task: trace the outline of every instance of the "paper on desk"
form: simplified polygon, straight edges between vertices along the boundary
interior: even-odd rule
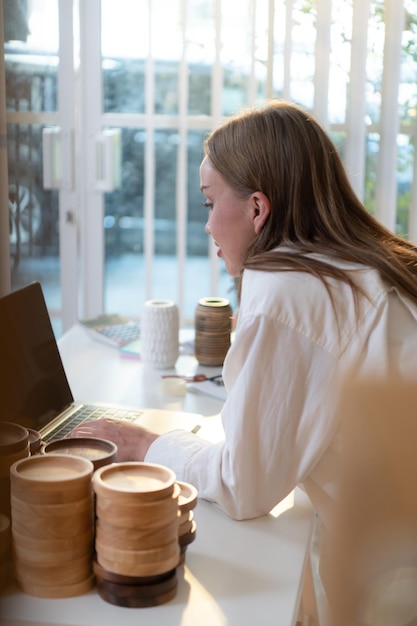
[[[211,381],[203,381],[201,382],[195,382],[187,383],[187,388],[195,390],[195,391],[209,395],[223,401],[225,401],[227,397],[227,393],[225,387],[222,385],[218,385]]]

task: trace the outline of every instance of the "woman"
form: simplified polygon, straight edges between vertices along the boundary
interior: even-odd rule
[[[235,338],[225,360],[223,374],[228,397],[222,410],[225,440],[214,445],[182,430],[158,436],[137,426],[102,420],[76,430],[74,434],[91,434],[116,441],[122,459],[143,460],[169,465],[179,478],[197,486],[200,497],[217,502],[231,516],[239,520],[263,515],[298,485],[304,487],[324,524],[331,508],[337,457],[336,445],[337,415],[333,409],[338,381],[353,368],[358,375],[417,376],[417,248],[389,232],[368,214],[352,190],[335,146],[313,118],[298,107],[284,102],[272,102],[263,108],[238,114],[212,133],[205,142],[205,157],[201,166],[201,186],[209,213],[205,231],[212,237],[230,275],[240,277],[239,313]]]

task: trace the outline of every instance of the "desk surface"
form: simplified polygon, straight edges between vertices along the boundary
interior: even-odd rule
[[[196,540],[188,546],[184,565],[178,568],[179,585],[176,597],[165,605],[143,609],[128,609],[114,606],[101,600],[96,591],[74,598],[58,600],[46,600],[22,594],[13,585],[0,596],[0,623],[6,626],[46,625],[113,626],[118,623],[124,626],[143,624],[147,626],[253,626],[292,626],[296,622],[313,521],[312,508],[306,496],[298,489],[268,515],[254,520],[238,522],[229,518],[215,505],[200,500],[194,512],[197,527]],[[81,327],[75,327],[60,340],[60,348],[70,385],[77,399],[124,403],[131,405],[191,411],[210,416],[219,411],[222,403],[216,399],[197,392],[188,392],[185,397],[175,398],[164,396],[160,371],[148,371],[137,361],[120,357],[116,351],[89,338]],[[192,357],[180,357],[175,368],[181,373],[204,371]]]

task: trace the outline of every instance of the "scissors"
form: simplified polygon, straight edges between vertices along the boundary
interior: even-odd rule
[[[223,379],[221,374],[209,377],[204,374],[196,374],[192,376],[172,375],[163,375],[162,378],[179,378],[187,382],[199,382],[210,381],[219,386],[223,386],[224,384]]]

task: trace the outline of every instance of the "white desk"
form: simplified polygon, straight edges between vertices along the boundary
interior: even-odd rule
[[[196,540],[187,547],[185,565],[178,569],[179,584],[176,597],[168,603],[157,607],[136,609],[116,607],[103,601],[95,590],[73,599],[46,600],[22,594],[13,585],[0,596],[0,623],[5,626],[75,625],[80,626],[139,626],[291,626],[296,623],[312,529],[313,513],[309,501],[299,489],[280,508],[290,507],[281,514],[275,513],[253,520],[238,522],[230,519],[215,505],[200,500],[194,512],[197,528]],[[74,327],[60,341],[60,348],[69,381],[76,399],[123,403],[131,405],[192,411],[211,417],[221,409],[221,401],[195,392],[189,392],[181,398],[165,397],[160,383],[161,371],[147,371],[139,361],[119,357],[117,351],[90,339],[81,327]],[[192,357],[180,357],[175,368],[182,373],[213,370],[200,368]]]

